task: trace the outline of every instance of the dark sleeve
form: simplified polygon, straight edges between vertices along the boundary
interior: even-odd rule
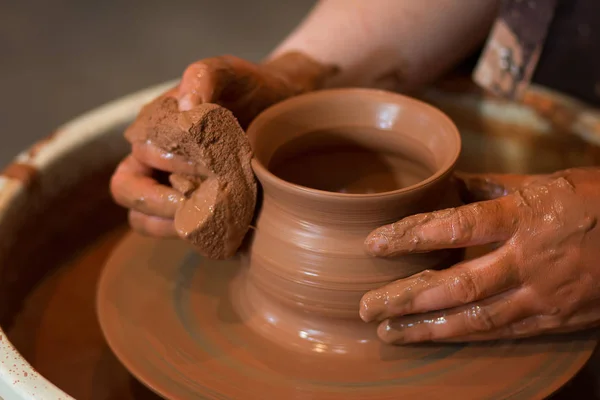
[[[533,77],[533,82],[552,88],[578,98],[595,106],[600,106],[600,0],[560,0],[554,18],[550,26],[546,41]]]
[[[516,99],[520,99],[531,82],[565,93],[596,106],[600,105],[600,0],[504,0],[487,42],[481,53],[473,74],[474,81],[496,95]]]

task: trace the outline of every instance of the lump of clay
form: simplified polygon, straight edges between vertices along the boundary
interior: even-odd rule
[[[175,214],[175,227],[179,236],[194,244],[200,253],[207,257],[215,259],[223,259],[233,256],[241,244],[248,230],[254,214],[257,192],[257,186],[251,166],[252,151],[245,133],[238,123],[234,115],[228,110],[216,104],[203,104],[189,111],[179,112],[177,101],[170,97],[160,97],[144,107],[137,119],[126,132],[126,136],[132,138],[150,140],[153,144],[170,153],[180,155],[203,166],[209,172],[207,176],[201,177],[172,174],[169,179],[173,187],[185,196],[185,200]]]

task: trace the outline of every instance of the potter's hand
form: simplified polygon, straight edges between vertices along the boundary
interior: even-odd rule
[[[111,180],[110,189],[113,197],[117,204],[129,209],[129,222],[131,227],[138,232],[148,236],[165,237],[176,237],[177,233],[174,224],[175,212],[184,200],[184,194],[169,185],[160,183],[156,176],[158,171],[174,173],[191,176],[202,176],[202,167],[178,156],[160,149],[150,142],[133,142],[132,151],[118,166]]]
[[[280,101],[298,94],[316,89],[323,85],[326,79],[336,73],[336,68],[324,66],[299,53],[287,53],[263,64],[257,64],[232,56],[226,56],[211,58],[199,61],[190,65],[184,73],[176,95],[178,99],[181,111],[186,111],[201,103],[213,102],[231,110],[238,119],[242,127],[246,128],[253,118],[266,108]]]
[[[462,181],[474,199],[483,201],[452,209],[408,217],[394,224],[377,229],[366,240],[369,254],[384,257],[442,249],[501,243],[492,252],[441,271],[426,271],[370,292],[362,298],[360,312],[364,321],[382,321],[377,332],[381,339],[391,343],[407,343],[427,341],[465,341],[525,337],[544,333],[573,331],[600,324],[600,231],[596,224],[600,214],[600,169],[596,168],[565,170],[550,176],[481,176],[465,175]]]
[[[297,53],[287,53],[259,65],[231,56],[216,57],[199,61],[186,68],[179,86],[162,95],[177,98],[180,111],[186,111],[204,102],[217,103],[233,111],[243,128],[261,111],[272,104],[294,95],[320,87],[328,77],[336,72],[335,68],[320,65],[307,57]],[[208,175],[202,166],[202,160],[189,160],[159,148],[147,140],[142,131],[129,130],[127,137],[132,146],[132,152],[118,167],[111,181],[111,192],[116,202],[130,210],[129,216],[130,224],[136,231],[151,236],[166,237],[177,236],[174,224],[175,213],[184,199],[184,185],[161,183],[156,179],[157,173],[164,172],[191,177],[202,177]]]

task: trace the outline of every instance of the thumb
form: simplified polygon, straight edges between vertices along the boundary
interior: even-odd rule
[[[197,106],[204,103],[217,103],[224,85],[228,81],[234,79],[234,73],[224,57],[215,57],[198,61],[189,65],[183,73],[178,89],[177,97],[179,102],[179,107],[180,111],[188,111]]]
[[[461,198],[465,203],[469,203],[488,200],[493,200],[512,193],[519,189],[537,181],[544,179],[547,175],[496,174],[467,173],[456,171],[454,177],[458,186]]]

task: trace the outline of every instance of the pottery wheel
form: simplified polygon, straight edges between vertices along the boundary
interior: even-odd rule
[[[274,344],[247,327],[235,311],[228,293],[235,276],[243,269],[239,260],[215,262],[203,259],[182,241],[146,238],[131,232],[119,245],[106,265],[99,285],[98,309],[101,326],[110,346],[120,360],[140,381],[159,394],[170,399],[283,399],[290,398],[301,399],[484,398],[507,398],[522,399],[543,398],[558,389],[577,373],[591,355],[596,343],[592,337],[585,334],[520,341],[510,341],[474,344],[424,345],[389,348],[382,346],[380,358],[366,361],[317,352],[302,353]]]

